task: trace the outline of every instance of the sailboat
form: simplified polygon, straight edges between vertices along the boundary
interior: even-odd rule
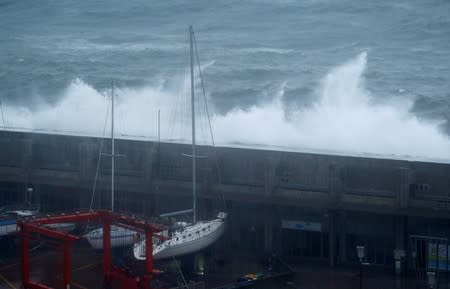
[[[37,214],[39,212],[36,210],[31,210],[27,209],[29,210],[14,210],[2,212],[0,212],[0,238],[8,235],[12,233],[17,232],[17,220],[24,218],[31,217]]]
[[[190,224],[180,222],[175,231],[171,234],[167,240],[157,242],[153,247],[153,260],[164,259],[182,256],[200,251],[208,247],[217,241],[223,234],[225,230],[225,221],[227,214],[224,212],[219,212],[216,219],[205,221],[198,221],[197,216],[196,174],[196,144],[195,139],[196,135],[195,130],[195,112],[194,71],[194,48],[193,44],[194,38],[194,33],[191,25],[189,28],[190,40],[190,52],[191,94],[192,130],[192,181],[193,203],[193,222]],[[145,260],[146,248],[144,240],[134,245],[133,252],[136,259],[141,260]]]
[[[111,248],[129,246],[135,243],[139,240],[140,234],[134,231],[116,225],[112,225],[110,230],[111,242]],[[115,160],[115,151],[114,128],[114,85],[112,85],[111,102],[111,211],[114,212],[114,194]],[[103,249],[103,228],[98,228],[84,235],[88,241],[91,246],[95,249]]]
[[[18,204],[6,206],[0,208],[0,238],[9,235],[9,234],[17,232],[17,220],[25,218],[33,217],[39,213],[39,205],[31,205],[32,199],[33,188],[27,188],[27,194],[25,204]]]

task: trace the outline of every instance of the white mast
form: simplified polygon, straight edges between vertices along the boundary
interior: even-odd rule
[[[114,81],[112,81],[111,85],[112,90],[111,97],[111,113],[112,111],[111,120],[111,210],[113,213],[114,209],[114,186],[115,166],[115,149],[114,144],[115,146],[114,135]]]
[[[195,111],[194,88],[194,61],[193,40],[194,34],[192,26],[189,26],[190,42],[190,61],[191,83],[191,103],[192,125],[192,178],[193,200],[193,223],[195,224],[197,221],[197,206],[196,185],[196,155],[195,144],[196,146],[195,138],[196,134],[195,133]]]

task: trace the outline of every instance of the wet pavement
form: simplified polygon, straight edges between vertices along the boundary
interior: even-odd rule
[[[416,287],[416,280],[409,278],[396,279],[392,272],[386,269],[367,266],[363,269],[362,279],[360,279],[359,266],[353,267],[341,268],[339,267],[332,269],[324,262],[314,262],[310,261],[299,264],[293,265],[295,273],[295,288],[308,289],[355,289],[359,288],[370,289],[377,289],[390,288],[395,289],[418,288],[427,288],[425,287]]]
[[[288,264],[294,270],[294,277],[290,279],[281,279],[261,285],[254,286],[253,288],[271,288],[320,289],[355,289],[359,288],[368,289],[382,289],[387,288],[398,289],[415,288],[413,289],[428,288],[424,282],[419,282],[412,276],[397,280],[390,270],[373,266],[364,266],[361,286],[360,284],[359,267],[338,267],[330,270],[326,262],[290,260]],[[267,268],[253,254],[238,254],[219,260],[211,254],[206,254],[201,262],[205,268],[203,279],[197,276],[197,282],[200,278],[204,283],[204,288],[216,288],[235,281],[241,276],[248,273],[264,272]],[[102,255],[88,247],[85,243],[75,244],[73,249],[72,272],[72,288],[88,289],[101,288],[102,284]],[[45,246],[41,246],[31,253],[31,280],[38,281],[55,288],[62,288],[62,248]],[[20,256],[17,247],[11,251],[1,253],[0,258],[0,288],[11,289],[21,288],[21,271]],[[179,278],[178,268],[173,269],[173,264],[157,264],[157,266],[172,272],[168,278],[175,282],[181,282],[182,278]],[[138,271],[143,264],[132,260],[131,256],[124,252],[120,252],[120,256],[127,255],[123,260],[127,261],[122,263],[132,267]],[[116,251],[113,256],[113,260],[118,260],[119,255]],[[449,288],[443,282],[439,288]],[[192,275],[186,274],[185,278],[189,280]]]
[[[54,288],[62,288],[63,264],[63,254],[62,247],[44,246],[35,245],[34,249],[30,253],[30,280],[35,281]],[[101,256],[86,246],[74,246],[72,257],[72,280],[73,278],[72,288],[79,288],[84,289],[89,288],[100,288],[102,279],[99,277],[102,269],[101,264]],[[10,254],[6,257],[0,256],[2,266],[0,266],[0,288],[16,289],[21,288],[22,268],[20,254]]]

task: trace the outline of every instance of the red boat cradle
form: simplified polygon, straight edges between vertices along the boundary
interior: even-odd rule
[[[115,224],[133,230],[145,233],[146,248],[153,248],[153,236],[163,230],[160,226],[142,220],[138,220],[132,217],[107,211],[94,211],[88,212],[46,217],[35,219],[31,219],[18,221],[18,227],[20,228],[22,239],[22,268],[23,288],[28,289],[53,289],[45,285],[30,281],[30,263],[29,248],[30,236],[33,232],[44,236],[63,241],[64,263],[63,281],[64,289],[70,289],[71,285],[71,246],[73,242],[82,239],[80,237],[51,229],[42,225],[58,223],[73,222],[82,222],[98,220],[102,222],[103,230],[103,258],[104,288],[111,288],[112,281],[115,279],[119,280],[120,289],[150,289],[151,277],[159,271],[153,270],[153,259],[152,250],[146,250],[146,271],[145,275],[138,277],[129,276],[125,271],[115,267],[111,262],[111,255],[110,232],[111,224]]]

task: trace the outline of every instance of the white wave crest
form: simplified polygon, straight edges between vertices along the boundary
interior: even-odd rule
[[[417,158],[450,160],[450,138],[438,130],[439,123],[422,120],[410,112],[411,103],[373,104],[373,98],[364,86],[364,73],[367,63],[367,53],[362,53],[355,58],[340,66],[333,69],[324,77],[318,90],[317,101],[310,107],[292,112],[287,117],[282,99],[286,84],[282,85],[278,93],[271,102],[244,110],[237,108],[224,115],[214,114],[211,120],[218,145],[255,144],[268,147],[282,147],[297,150],[312,150],[354,155],[371,154],[400,158]],[[157,138],[157,113],[161,110],[161,140],[177,139],[190,140],[190,124],[189,73],[176,77],[157,87],[147,86],[139,89],[125,88],[117,88],[116,113],[115,115],[117,134],[123,137],[144,137]],[[11,129],[22,128],[37,131],[42,130],[77,134],[102,135],[109,104],[108,92],[96,90],[78,78],[69,85],[60,101],[54,105],[42,105],[33,111],[23,108],[8,106],[3,108],[7,126]],[[198,126],[199,142],[205,142],[208,138],[208,125],[199,121]],[[201,116],[205,114],[203,102],[199,99],[196,109]],[[210,61],[206,67],[214,64]]]
[[[330,71],[322,81],[318,100],[311,108],[294,112],[287,120],[280,97],[267,104],[247,110],[236,109],[224,116],[215,117],[214,125],[220,142],[254,143],[295,148],[303,148],[324,151],[340,152],[346,154],[358,154],[393,155],[400,157],[414,157],[444,159],[450,160],[450,138],[438,130],[438,123],[420,120],[409,111],[411,104],[407,102],[388,105],[375,105],[370,102],[370,96],[364,86],[363,74],[366,68],[367,55],[364,51],[354,59]]]
[[[259,47],[255,48],[248,48],[240,49],[241,52],[253,54],[254,53],[266,53],[283,54],[287,54],[295,52],[293,51],[295,50],[291,49],[273,48],[267,47]]]

